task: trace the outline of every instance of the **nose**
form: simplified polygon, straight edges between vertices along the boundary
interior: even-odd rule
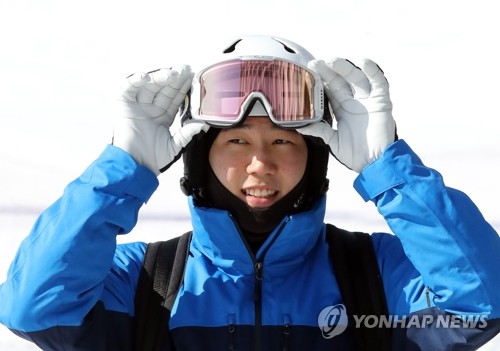
[[[258,150],[254,150],[254,152],[250,154],[250,161],[247,166],[247,174],[256,174],[261,175],[270,174],[274,174],[277,168],[276,163],[273,156],[269,150],[263,148]]]

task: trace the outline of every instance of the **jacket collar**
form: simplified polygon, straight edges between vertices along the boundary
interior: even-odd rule
[[[259,250],[255,258],[248,248],[235,222],[229,212],[218,209],[194,206],[193,199],[189,197],[189,206],[191,214],[193,229],[193,237],[191,247],[194,252],[198,252],[205,256],[215,265],[229,274],[244,275],[250,275],[254,273],[254,265],[257,261],[262,262],[267,267],[266,272],[270,274],[282,274],[302,262],[318,243],[319,239],[324,239],[324,220],[326,200],[326,196],[322,196],[309,211],[304,212],[284,217],[280,223],[272,232]]]

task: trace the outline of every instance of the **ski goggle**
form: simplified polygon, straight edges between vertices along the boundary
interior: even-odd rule
[[[243,121],[251,108],[257,100],[261,102],[272,122],[280,127],[296,128],[322,120],[324,110],[324,102],[323,85],[319,76],[306,68],[293,63],[273,58],[260,57],[247,60],[237,59],[224,62],[214,65],[198,73],[194,78],[190,97],[191,115],[194,119],[203,121],[213,126],[228,127],[235,125]]]

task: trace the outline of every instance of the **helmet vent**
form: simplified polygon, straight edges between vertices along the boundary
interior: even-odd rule
[[[293,53],[291,54],[296,54],[296,51],[288,46],[282,42],[274,38],[272,38],[281,44],[283,45],[284,49],[288,52]]]
[[[225,54],[231,53],[235,51],[236,45],[243,39],[238,39],[240,40],[235,41],[232,45],[225,49],[223,52]]]

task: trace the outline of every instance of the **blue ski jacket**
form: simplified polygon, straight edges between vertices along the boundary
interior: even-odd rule
[[[183,284],[173,307],[169,326],[176,350],[304,350],[353,350],[353,328],[363,324],[377,328],[381,322],[393,327],[393,350],[474,350],[498,333],[500,312],[500,238],[470,199],[462,192],[445,186],[439,173],[425,166],[405,142],[400,140],[388,147],[380,158],[365,168],[355,180],[354,187],[364,199],[373,201],[393,233],[372,233],[372,239],[384,285],[390,315],[386,321],[379,321],[373,316],[357,316],[355,325],[345,326],[341,317],[332,322],[331,310],[342,314],[342,300],[328,254],[324,221],[326,198],[322,198],[307,212],[285,217],[254,256],[248,248],[230,214],[217,209],[196,207],[189,199],[193,233]],[[149,170],[139,165],[125,152],[110,145],[82,175],[67,186],[63,195],[39,217],[29,235],[22,243],[8,272],[7,280],[0,287],[0,321],[18,335],[35,343],[44,350],[132,350],[134,297],[146,246],[143,242],[116,245],[116,236],[132,230],[137,220],[138,211],[158,187],[158,180]]]

